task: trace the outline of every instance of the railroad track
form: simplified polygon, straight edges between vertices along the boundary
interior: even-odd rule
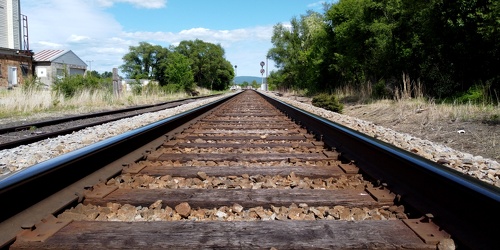
[[[37,165],[0,182],[0,200],[8,204],[0,216],[1,244],[11,249],[87,249],[158,248],[191,249],[205,248],[330,249],[368,248],[391,249],[397,248],[432,249],[451,238],[458,246],[465,248],[493,248],[497,242],[495,236],[499,221],[498,216],[475,216],[473,210],[479,207],[492,213],[500,208],[500,193],[497,188],[474,180],[454,171],[327,121],[251,91],[246,91],[188,112]]]
[[[71,133],[85,128],[99,125],[105,123],[138,115],[149,112],[154,112],[183,105],[200,99],[214,97],[213,96],[202,96],[166,102],[149,105],[145,105],[126,108],[80,115],[71,116],[43,121],[29,122],[10,126],[0,125],[0,150],[12,148],[50,138]]]

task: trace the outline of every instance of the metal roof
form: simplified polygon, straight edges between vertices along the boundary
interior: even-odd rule
[[[52,61],[68,52],[70,50],[42,50],[42,51],[35,53],[33,59],[38,62],[48,62]]]

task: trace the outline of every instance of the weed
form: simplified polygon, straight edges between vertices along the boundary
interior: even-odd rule
[[[312,98],[312,104],[317,107],[323,108],[334,112],[341,113],[342,113],[343,107],[343,106],[334,95],[322,94],[320,94]]]

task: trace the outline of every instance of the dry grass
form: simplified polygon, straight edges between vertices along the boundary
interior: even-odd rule
[[[135,95],[130,92],[124,92],[121,96],[117,97],[110,93],[105,91],[84,91],[71,98],[65,98],[61,95],[56,95],[52,92],[48,90],[40,90],[24,91],[20,88],[16,88],[12,90],[0,90],[0,119],[5,120],[9,120],[30,117],[34,118],[59,115],[64,114],[73,114],[107,110],[129,106],[144,105],[186,98],[190,97],[185,93],[177,93],[165,95],[163,92],[151,92],[141,95]],[[209,95],[214,93],[204,89],[196,89],[202,95]]]

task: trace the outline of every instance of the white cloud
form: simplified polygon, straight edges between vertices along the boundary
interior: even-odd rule
[[[104,7],[110,7],[114,5],[116,3],[127,3],[132,5],[138,8],[157,9],[166,7],[167,1],[165,0],[97,0],[98,4],[99,4]]]
[[[38,43],[43,46],[47,47],[51,49],[54,49],[63,47],[63,45],[61,44],[55,43],[44,41],[39,41]]]
[[[69,42],[83,42],[81,41],[89,40],[90,38],[86,36],[81,36],[72,34],[68,39]]]
[[[269,26],[270,27],[256,27],[244,29],[224,30],[213,30],[201,27],[184,30],[177,33],[167,32],[132,32],[124,33],[125,36],[131,39],[157,41],[166,42],[170,44],[177,44],[181,41],[186,40],[192,40],[199,39],[206,42],[219,43],[224,46],[229,46],[233,43],[249,40],[256,40],[265,41],[269,40],[272,35],[273,27]]]
[[[45,49],[64,49],[73,50],[83,61],[92,61],[92,69],[100,72],[109,71],[123,64],[122,58],[129,50],[129,46],[135,46],[142,41],[167,47],[171,45],[177,46],[181,41],[198,39],[208,42],[222,45],[226,52],[226,58],[233,64],[238,65],[238,75],[260,75],[258,63],[265,58],[272,34],[273,26],[267,26],[228,30],[215,30],[199,27],[184,30],[177,32],[160,31],[154,32],[125,32],[120,24],[101,7],[103,3],[116,3],[120,1],[102,0],[89,1],[85,0],[39,0],[35,1],[29,0],[22,0],[22,13],[28,16],[29,24],[30,47],[35,53]],[[151,3],[166,3],[166,1],[148,1]],[[130,0],[126,3],[140,2]]]

